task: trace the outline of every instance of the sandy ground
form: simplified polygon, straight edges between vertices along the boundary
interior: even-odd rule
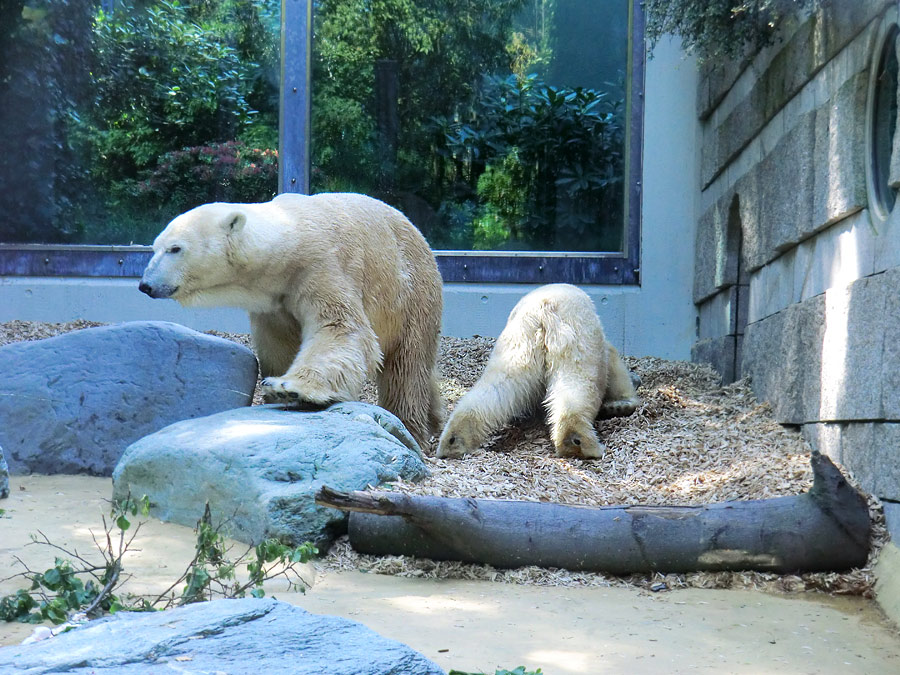
[[[659,593],[629,587],[589,588],[528,586],[482,581],[407,578],[358,572],[324,572],[310,567],[306,572],[315,585],[305,594],[284,592],[284,584],[270,584],[268,593],[314,612],[339,615],[362,622],[382,634],[407,643],[447,669],[493,673],[494,668],[540,667],[546,675],[595,675],[603,673],[798,673],[900,673],[900,638],[871,601],[856,597],[840,598],[821,594],[773,595],[754,591],[685,589]],[[10,497],[0,503],[0,579],[21,571],[13,556],[19,556],[34,570],[51,566],[55,551],[27,543],[38,530],[63,547],[75,547],[85,558],[92,555],[91,529],[98,534],[111,492],[111,479],[78,476],[12,477]],[[133,576],[127,588],[136,593],[160,592],[179,574],[193,553],[193,533],[189,528],[150,520],[144,523],[125,567]],[[0,623],[0,645],[16,644],[32,632],[33,626]],[[21,578],[0,581],[0,595],[21,587]]]

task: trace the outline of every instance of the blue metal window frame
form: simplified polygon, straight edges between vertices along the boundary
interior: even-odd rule
[[[645,73],[644,18],[641,0],[631,0],[627,106],[625,242],[623,251],[610,253],[434,251],[444,282],[502,283],[537,283],[566,282],[583,285],[638,285],[640,281],[640,247],[641,225],[644,77]],[[282,0],[282,85],[280,115],[279,185],[281,192],[309,193],[310,159],[309,155],[312,30],[312,0]],[[152,254],[147,246],[33,245],[0,244],[0,276],[139,277]]]

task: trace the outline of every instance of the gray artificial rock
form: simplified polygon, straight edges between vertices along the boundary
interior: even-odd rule
[[[750,376],[753,389],[757,399],[771,402],[775,419],[782,423],[798,424],[804,421],[802,417],[802,382],[796,361],[790,360],[797,357],[796,346],[799,339],[799,326],[795,323],[796,305],[747,326],[743,354],[742,373]]]
[[[886,526],[893,542],[900,541],[900,503],[888,501],[883,501],[882,505],[884,512]]]
[[[56,673],[111,675],[151,675],[163,672],[248,674],[267,673],[289,673],[299,675],[443,675],[445,671],[420,653],[401,643],[386,638],[359,623],[339,617],[312,614],[300,608],[271,599],[236,599],[198,603],[163,612],[135,613],[124,612],[91,622],[53,638],[26,645],[0,648],[0,672],[33,674]]]
[[[812,446],[840,463],[850,472],[862,488],[883,500],[900,501],[900,423],[877,421],[847,421],[838,423],[804,425],[803,436],[811,442]]]
[[[725,247],[720,245],[720,241],[724,238],[725,224],[724,205],[721,199],[714,203],[698,218],[695,239],[694,272],[693,299],[696,305],[703,302],[716,294],[722,280],[720,272],[721,267],[720,250]]]
[[[845,468],[850,471],[854,478],[864,490],[878,496],[879,478],[879,472],[885,468],[879,465],[877,460],[880,453],[876,446],[878,439],[877,429],[882,425],[870,422],[849,422],[839,425],[840,433],[841,460]]]
[[[800,407],[794,419],[786,422],[796,424],[821,420],[822,392],[823,381],[829,378],[822,375],[828,371],[823,365],[823,347],[826,328],[826,300],[823,294],[805,300],[794,305],[794,316],[790,320],[797,324],[793,337],[792,349],[789,369],[792,377],[800,384]]]
[[[9,495],[9,475],[8,466],[3,453],[2,447],[0,447],[0,498],[7,498]]]
[[[741,283],[747,283],[749,274],[758,269],[763,265],[765,257],[762,252],[765,241],[765,226],[761,219],[762,208],[760,199],[761,183],[765,178],[755,167],[736,180],[734,191],[738,199],[739,209],[738,213],[742,235],[741,245],[742,251],[741,270],[742,274]]]
[[[163,520],[195,527],[208,501],[215,522],[227,520],[226,531],[235,539],[254,544],[272,537],[295,544],[311,541],[322,547],[346,530],[347,518],[342,511],[315,505],[314,495],[323,484],[341,490],[359,490],[401,478],[412,482],[428,475],[417,444],[394,415],[376,406],[363,403],[339,403],[319,412],[301,412],[276,404],[233,410],[202,418],[176,423],[129,446],[113,474],[114,498],[149,496],[153,514]]]
[[[697,306],[698,316],[698,338],[702,340],[730,335],[736,335],[738,331],[737,314],[739,309],[738,296],[739,287],[735,285],[727,287]]]
[[[742,215],[743,211],[741,197],[732,190],[728,190],[698,219],[695,244],[694,281],[693,297],[696,305],[706,301],[717,293],[740,282],[747,283],[746,275],[739,275],[743,232]]]
[[[843,463],[841,444],[842,429],[847,425],[838,423],[809,423],[802,426],[802,436],[811,446],[813,450],[827,456],[836,463]]]
[[[0,401],[0,438],[12,473],[72,474],[110,475],[127,445],[176,421],[250,404],[257,377],[256,358],[249,349],[231,341],[197,332],[176,324],[165,322],[134,322],[81,330],[38,341],[16,343],[0,347],[0,372],[4,373]]]

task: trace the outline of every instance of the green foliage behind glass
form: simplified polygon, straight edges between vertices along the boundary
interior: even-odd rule
[[[87,137],[97,158],[96,166],[108,182],[136,177],[138,171],[154,164],[161,155],[173,149],[233,139],[250,121],[253,111],[247,100],[253,78],[254,64],[241,59],[238,50],[223,39],[216,23],[206,25],[195,23],[187,8],[175,2],[162,1],[138,10],[125,5],[108,14],[101,11],[97,16],[95,32],[97,65],[95,79],[95,104]]]
[[[451,3],[444,0],[322,0],[315,5],[313,56],[313,191],[322,191],[337,183],[368,192],[375,190],[375,179],[382,171],[383,158],[378,155],[375,118],[375,62],[384,58],[398,63],[399,92],[399,126],[403,131],[398,140],[401,164],[397,169],[395,192],[432,193],[433,183],[426,168],[432,163],[431,139],[425,126],[430,118],[469,104],[483,72],[508,71],[510,58],[505,49],[516,12],[525,4],[525,0],[463,0]]]
[[[67,130],[78,118],[78,111],[90,105],[91,37],[92,3],[87,0],[28,0],[3,0],[0,4],[0,187],[0,241],[68,241],[77,235],[67,217],[73,204],[83,192],[86,184],[86,172],[69,142]]]
[[[7,216],[0,224],[0,241],[119,243],[147,243],[184,204],[196,205],[209,189],[191,199],[184,184],[163,192],[158,166],[168,154],[190,148],[240,141],[266,152],[277,148],[280,3],[276,0],[136,0],[132,3],[117,2],[113,12],[105,14],[94,0],[31,0],[0,4],[0,142],[0,207]],[[269,172],[271,155],[262,163],[262,177],[236,158],[233,177],[220,172],[218,184],[238,201],[258,201],[258,195],[271,195],[275,188]],[[138,181],[155,177],[157,203],[149,210]]]
[[[609,99],[605,93],[583,88],[568,89],[549,86],[534,74],[523,79],[513,75],[506,78],[487,77],[468,120],[433,118],[432,126],[439,154],[453,167],[444,174],[454,174],[449,194],[465,195],[467,185],[480,206],[472,225],[474,247],[544,250],[617,250],[621,243],[621,225],[623,198],[624,142],[623,101]],[[434,232],[432,244],[440,246],[440,232]]]

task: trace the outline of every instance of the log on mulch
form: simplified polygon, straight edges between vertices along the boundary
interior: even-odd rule
[[[556,503],[429,497],[383,492],[338,492],[324,486],[317,496],[317,503],[352,512],[349,525],[350,543],[357,552],[378,555],[398,555],[486,564],[506,569],[531,565],[615,574],[739,570],[755,570],[783,573],[844,570],[865,565],[869,549],[871,525],[866,499],[851,485],[827,457],[814,452],[811,459],[815,482],[808,493],[762,500],[728,502],[688,507],[646,506],[571,506]]]

